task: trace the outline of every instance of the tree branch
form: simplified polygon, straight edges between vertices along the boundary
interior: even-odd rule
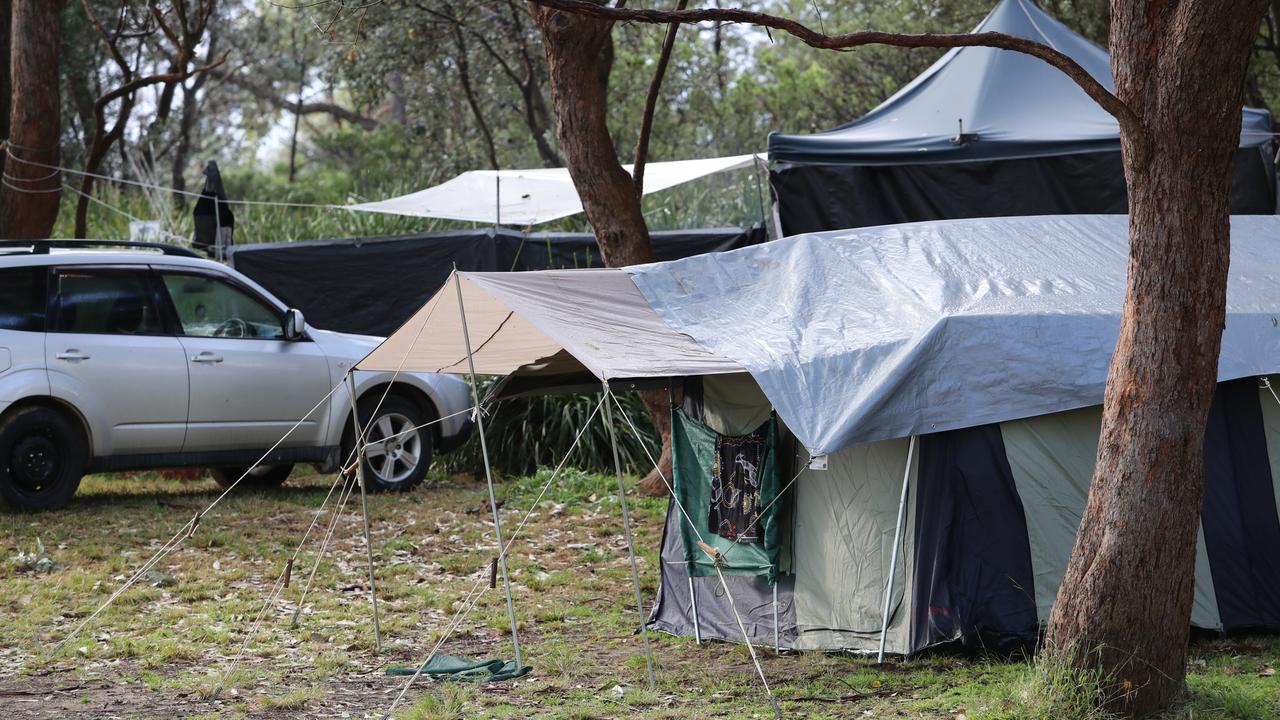
[[[1123,133],[1143,133],[1143,125],[1139,117],[1130,108],[1070,57],[1044,44],[1008,34],[992,32],[958,34],[946,33],[909,34],[868,31],[831,35],[816,31],[797,21],[764,13],[733,8],[711,8],[671,11],[609,7],[587,0],[528,0],[533,3],[550,9],[612,21],[628,21],[655,24],[718,22],[750,24],[786,32],[814,48],[830,50],[849,50],[857,47],[876,44],[910,48],[990,47],[1018,52],[1038,58],[1061,71],[1081,87],[1084,92],[1117,120]]]
[[[127,95],[131,95],[141,88],[160,83],[171,83],[182,82],[196,75],[210,71],[223,64],[229,55],[229,50],[223,56],[215,62],[186,70],[136,78],[110,91],[98,98],[97,103],[104,107],[111,102]]]
[[[278,109],[297,115],[326,114],[338,120],[352,123],[367,131],[371,131],[380,126],[379,120],[364,115],[335,103],[323,102],[306,102],[286,100],[275,93],[271,88],[255,83],[239,74],[227,73],[215,73],[214,76],[247,91],[255,97]]]
[[[635,151],[633,170],[633,181],[638,196],[643,196],[643,178],[658,96],[670,60],[680,23],[670,23],[668,27],[653,76],[647,94]],[[687,0],[677,0],[675,11],[683,11],[687,6]]]

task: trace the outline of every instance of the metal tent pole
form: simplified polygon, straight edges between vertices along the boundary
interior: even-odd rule
[[[774,636],[775,654],[780,655],[780,630],[778,598],[778,581],[776,578],[773,587],[773,609],[774,631]]]
[[[767,235],[769,234],[768,219],[765,206],[764,195],[760,176],[761,170],[761,164],[757,156],[753,156],[752,161],[752,167],[760,213],[760,219],[761,225]]]
[[[478,385],[466,318],[459,275],[455,266],[453,274],[461,319],[464,342],[466,347],[470,381],[474,400],[476,427],[481,447],[487,485],[498,551],[498,561],[503,581],[513,641],[515,658],[517,666],[523,666],[522,656],[507,567],[505,549],[503,542],[486,439]]]
[[[695,644],[700,645],[702,640],[701,637],[697,602],[696,589],[693,576],[691,574],[688,578],[688,585],[691,601],[691,608],[695,640]]]
[[[656,690],[652,654],[647,629],[647,619],[644,613],[642,594],[632,534],[619,451],[610,403],[606,400],[604,419],[609,431],[615,468],[620,503],[624,526],[624,531],[628,550],[636,603],[645,655],[648,684],[651,691]],[[611,397],[611,391],[606,380],[602,384],[605,395]]]
[[[353,369],[347,375],[352,411],[353,428],[356,445],[357,480],[361,494],[364,536],[367,552],[371,602],[372,606],[375,637],[375,650],[381,652],[380,618],[376,592],[374,559],[372,550],[371,537],[364,468],[365,444],[361,426],[359,421],[356,400],[356,387]]]
[[[878,664],[883,663],[889,620],[890,605],[895,575],[899,543],[903,527],[910,475],[917,436],[913,435],[909,440],[907,460],[903,479],[894,537],[891,553],[891,561],[884,600],[882,622],[882,626],[877,659]]]

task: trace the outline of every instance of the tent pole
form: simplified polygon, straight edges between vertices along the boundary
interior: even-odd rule
[[[882,627],[877,658],[877,664],[883,663],[889,622],[890,606],[896,568],[899,544],[903,527],[910,475],[917,436],[912,435],[909,440],[907,460],[903,480],[893,542],[891,550],[891,559],[883,606]]]
[[[380,619],[376,593],[374,560],[372,551],[370,527],[364,468],[364,438],[358,416],[356,400],[356,385],[354,377],[354,370],[348,372],[347,377],[352,410],[353,436],[356,443],[357,479],[361,492],[364,538],[367,552],[371,603],[372,605],[376,652],[381,653]]]
[[[655,692],[656,688],[653,665],[652,653],[647,630],[647,619],[644,613],[643,602],[637,562],[635,554],[620,457],[610,404],[611,392],[607,381],[602,381],[602,389],[606,397],[604,419],[609,431],[619,495],[620,504],[628,550],[636,603],[645,655],[648,684],[650,690]]]
[[[780,656],[780,632],[777,579],[773,586],[773,608],[774,630],[775,654]]]
[[[488,451],[478,385],[466,318],[460,279],[455,265],[453,274],[461,318],[464,343],[466,347],[470,382],[474,399],[476,428],[480,443],[498,551],[498,561],[503,581],[511,629],[516,665],[521,668],[523,663],[507,567],[506,558]]]
[[[757,197],[760,213],[760,222],[763,229],[768,233],[768,221],[765,206],[764,197],[760,175],[761,165],[758,157],[753,156],[752,165]]]
[[[694,582],[693,576],[688,576],[688,585],[691,601],[691,608],[695,639],[695,644],[701,645],[701,638],[697,604],[696,589]]]
[[[496,230],[501,226],[500,203],[500,175],[495,175],[495,214],[494,229]]]

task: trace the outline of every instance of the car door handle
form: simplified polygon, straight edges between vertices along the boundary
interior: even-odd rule
[[[86,360],[90,359],[90,355],[83,353],[77,349],[72,348],[56,354],[55,358],[60,360],[75,361]]]
[[[205,351],[191,357],[191,362],[211,364],[223,362],[223,357],[214,353]]]

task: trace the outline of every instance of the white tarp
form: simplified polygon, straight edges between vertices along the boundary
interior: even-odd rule
[[[442,184],[413,193],[374,202],[345,206],[351,210],[399,215],[437,218],[514,226],[535,225],[570,216],[584,210],[567,168],[471,171],[462,174]],[[751,166],[758,156],[763,162],[764,155],[748,154],[730,157],[646,163],[644,177],[644,194],[653,193],[709,175]],[[630,173],[633,167],[626,164],[625,169]]]
[[[1054,216],[938,221],[804,235],[744,249],[627,269],[650,305],[665,322],[716,355],[735,361],[753,375],[787,425],[812,454],[829,453],[858,443],[981,425],[1101,404],[1107,369],[1118,333],[1127,269],[1127,218],[1123,216]],[[1221,381],[1280,371],[1280,216],[1237,216],[1232,219],[1230,287],[1219,371]]]

